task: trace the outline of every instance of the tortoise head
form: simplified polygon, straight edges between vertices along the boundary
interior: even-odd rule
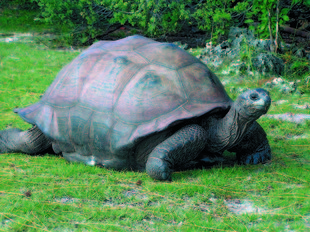
[[[271,99],[268,92],[265,90],[260,88],[256,88],[258,89],[249,90],[241,94],[237,99],[234,104],[235,108],[238,113],[240,117],[245,118],[252,120],[254,120],[258,119],[261,115],[266,114],[271,104]]]

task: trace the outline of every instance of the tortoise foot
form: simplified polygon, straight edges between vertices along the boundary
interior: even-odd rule
[[[260,147],[253,153],[249,155],[241,156],[238,157],[238,162],[241,164],[254,164],[265,163],[270,160],[271,160],[271,152],[269,144],[268,143],[265,143]]]
[[[154,157],[150,157],[147,162],[146,167],[146,172],[154,179],[160,180],[164,180],[171,181],[172,179],[171,177],[172,171],[169,167],[169,165],[167,161],[165,161],[162,159]]]

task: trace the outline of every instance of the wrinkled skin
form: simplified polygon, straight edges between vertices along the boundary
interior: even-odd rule
[[[69,161],[101,166],[107,168],[146,171],[152,178],[160,180],[171,180],[172,171],[194,168],[198,164],[219,158],[225,150],[236,152],[238,161],[244,164],[257,164],[271,159],[271,152],[265,132],[256,121],[261,115],[267,113],[271,100],[268,93],[262,89],[249,90],[239,96],[235,102],[231,101],[217,77],[203,64],[199,60],[173,45],[156,42],[140,36],[133,36],[113,42],[99,42],[93,45],[62,70],[39,102],[23,109],[15,110],[23,119],[34,126],[29,130],[12,129],[0,131],[0,153],[21,152],[29,154],[43,153],[52,149],[57,153],[61,153]]]

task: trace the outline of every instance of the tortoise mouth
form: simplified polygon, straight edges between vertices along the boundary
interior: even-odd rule
[[[270,103],[267,101],[263,99],[259,99],[261,100],[252,103],[250,107],[252,112],[254,113],[252,114],[258,115],[262,115],[267,113],[270,107]]]
[[[262,112],[262,114],[266,114],[270,106],[271,100],[270,102],[270,98],[268,99],[264,99],[262,98],[258,100],[253,102],[252,104],[255,109]]]
[[[271,104],[271,100],[269,96],[269,95],[265,96],[261,96],[261,98],[260,99],[253,102],[253,107],[254,105],[256,109],[263,112],[262,113],[262,114],[266,114],[269,109]]]
[[[262,114],[266,114],[268,112],[269,106],[269,105],[264,104],[262,105],[255,105],[255,107],[252,107],[258,112],[256,113]]]

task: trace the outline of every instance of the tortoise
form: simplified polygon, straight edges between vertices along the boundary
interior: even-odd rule
[[[0,131],[0,153],[20,152],[31,154],[43,154],[52,149],[57,154],[62,153],[63,157],[69,161],[78,162],[120,170],[129,170],[146,171],[153,179],[171,180],[172,171],[191,169],[221,157],[224,151],[236,152],[237,161],[243,164],[257,164],[271,160],[271,151],[265,132],[256,120],[270,108],[271,100],[268,92],[260,88],[249,90],[243,93],[234,101],[229,97],[219,79],[199,60],[174,44],[157,42],[139,35],[135,35],[115,41],[98,41],[84,51],[61,71],[46,92],[38,102],[25,108],[18,108],[14,110],[23,120],[33,125],[30,129],[25,131],[15,128]]]

